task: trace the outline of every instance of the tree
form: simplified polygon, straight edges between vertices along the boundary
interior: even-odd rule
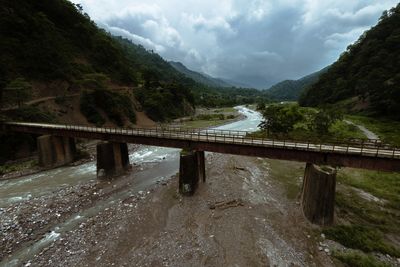
[[[260,102],[257,103],[256,110],[260,111],[264,110],[266,106],[265,103],[260,101]]]
[[[294,126],[297,122],[301,121],[303,117],[299,110],[299,107],[295,105],[269,105],[264,109],[263,114],[264,120],[260,123],[259,127],[267,131],[267,135],[274,134],[280,134],[278,133],[286,134],[293,130]]]
[[[16,104],[20,107],[24,101],[26,101],[30,99],[32,94],[32,85],[23,78],[17,78],[9,83],[4,89],[4,93],[3,98],[5,103],[12,105]]]
[[[336,121],[340,120],[344,117],[343,116],[342,112],[336,110],[330,109],[323,109],[315,113],[315,114],[311,121],[310,128],[316,132],[320,137],[325,135],[329,133],[329,129]]]

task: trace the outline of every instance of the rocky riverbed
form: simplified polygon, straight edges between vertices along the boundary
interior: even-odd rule
[[[20,255],[18,265],[41,266],[216,266],[330,266],[332,263],[327,253],[318,249],[320,236],[314,236],[312,228],[302,215],[297,201],[287,199],[283,187],[272,178],[268,164],[260,164],[261,160],[254,158],[215,154],[209,153],[207,157],[207,180],[205,184],[201,183],[194,197],[181,197],[177,192],[177,177],[160,181],[142,191],[131,193],[128,188],[134,186],[133,176],[127,175],[112,182],[93,181],[55,191],[49,195],[12,205],[1,211],[1,240],[4,245],[1,250],[2,263],[16,264],[15,255]],[[73,226],[67,227],[64,222],[78,216],[79,220]],[[54,231],[60,224],[64,224],[65,231]],[[39,244],[47,237],[45,247]],[[89,209],[93,211],[90,215],[84,212]]]

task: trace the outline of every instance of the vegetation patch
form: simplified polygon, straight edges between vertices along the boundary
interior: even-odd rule
[[[392,242],[391,235],[395,239],[399,239],[400,227],[400,214],[399,210],[400,204],[400,174],[344,168],[339,171],[337,176],[338,188],[336,195],[336,211],[337,219],[340,224],[323,230],[327,238],[333,239],[347,247],[361,250],[366,253],[356,252],[342,252],[333,255],[349,266],[388,266],[378,261],[374,256],[372,252],[378,252],[384,254],[388,254],[394,257],[400,257],[400,250]]]
[[[300,140],[305,140],[319,142],[326,142],[349,141],[349,139],[366,139],[365,135],[354,125],[348,124],[343,121],[341,112],[331,108],[323,109],[308,108],[300,107],[295,103],[287,103],[283,104],[274,104],[266,106],[257,105],[263,115],[264,119],[260,125],[262,130],[250,135],[257,137],[268,138]]]
[[[201,114],[196,116],[193,120],[225,120],[225,118],[226,118],[224,114],[220,114],[220,113],[218,114]]]
[[[81,111],[90,122],[100,126],[104,124],[105,120],[98,111],[99,109],[105,112],[109,119],[115,123],[119,126],[124,126],[124,115],[133,123],[137,122],[134,109],[133,104],[129,98],[120,94],[106,90],[96,90],[92,92],[84,92],[81,97],[80,106]]]
[[[340,225],[332,227],[323,230],[323,232],[328,238],[336,241],[347,247],[355,249],[359,249],[365,252],[380,252],[384,254],[388,254],[396,257],[400,257],[400,251],[393,246],[385,242],[383,238],[383,234],[379,230],[361,225]]]
[[[384,143],[392,144],[400,147],[400,122],[392,120],[385,118],[373,118],[369,117],[352,115],[347,117],[350,120],[358,124],[364,125],[367,128],[378,135]]]
[[[268,172],[271,178],[279,182],[285,187],[286,193],[287,198],[294,200],[299,197],[300,192],[301,194],[302,179],[304,175],[305,164],[291,161],[287,161],[266,159],[262,159],[261,162],[268,168]]]
[[[37,160],[31,160],[27,161],[18,163],[14,163],[8,164],[0,165],[0,175],[1,175],[12,172],[19,171],[27,169],[31,169],[33,167],[37,166],[38,164]]]
[[[37,122],[52,123],[56,122],[56,118],[54,115],[47,111],[45,111],[35,106],[21,106],[21,107],[15,110],[10,110],[5,113],[8,118],[8,120],[19,121]]]
[[[341,252],[335,251],[334,253],[333,251],[333,256],[338,259],[342,262],[346,264],[346,266],[353,267],[389,267],[391,266],[387,264],[379,261],[374,257],[370,255],[367,255],[363,253],[355,251],[347,252]]]
[[[365,170],[348,169],[344,169],[338,173],[338,181],[352,186],[368,192],[377,197],[385,200],[388,202],[387,205],[396,208],[400,208],[400,173],[395,173],[375,171]]]

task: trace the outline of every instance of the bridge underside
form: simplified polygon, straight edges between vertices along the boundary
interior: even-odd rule
[[[11,125],[6,127],[6,130],[23,132],[27,132],[35,134],[50,134],[58,136],[103,140],[112,142],[142,144],[145,145],[178,148],[193,150],[249,156],[261,157],[274,159],[313,163],[320,165],[327,165],[343,167],[349,167],[385,171],[391,171],[400,172],[400,158],[385,158],[361,155],[341,153],[333,151],[321,152],[302,150],[301,148],[273,147],[258,146],[252,145],[212,142],[198,141],[146,136],[135,136],[122,134],[89,132],[77,130],[71,130],[28,127]]]

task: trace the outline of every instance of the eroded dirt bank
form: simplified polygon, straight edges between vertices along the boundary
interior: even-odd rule
[[[68,231],[64,232],[47,246],[37,252],[30,260],[22,262],[31,266],[218,266],[332,266],[331,262],[327,254],[318,250],[318,243],[312,233],[311,226],[306,222],[296,201],[287,199],[285,189],[273,179],[268,165],[255,158],[215,154],[207,154],[207,183],[201,185],[194,196],[182,198],[177,192],[177,177],[135,194],[128,194],[112,203],[104,209],[99,209],[94,216],[84,220]],[[132,181],[129,176],[112,185],[102,184],[74,187],[73,193],[55,193],[52,197],[40,198],[41,210],[64,199],[78,206],[86,207],[126,189]],[[61,211],[54,210],[39,214],[44,221],[49,216],[48,224],[55,224],[67,216]],[[16,209],[14,215],[23,218],[27,217],[33,210]],[[15,208],[11,207],[8,214],[12,214]]]

